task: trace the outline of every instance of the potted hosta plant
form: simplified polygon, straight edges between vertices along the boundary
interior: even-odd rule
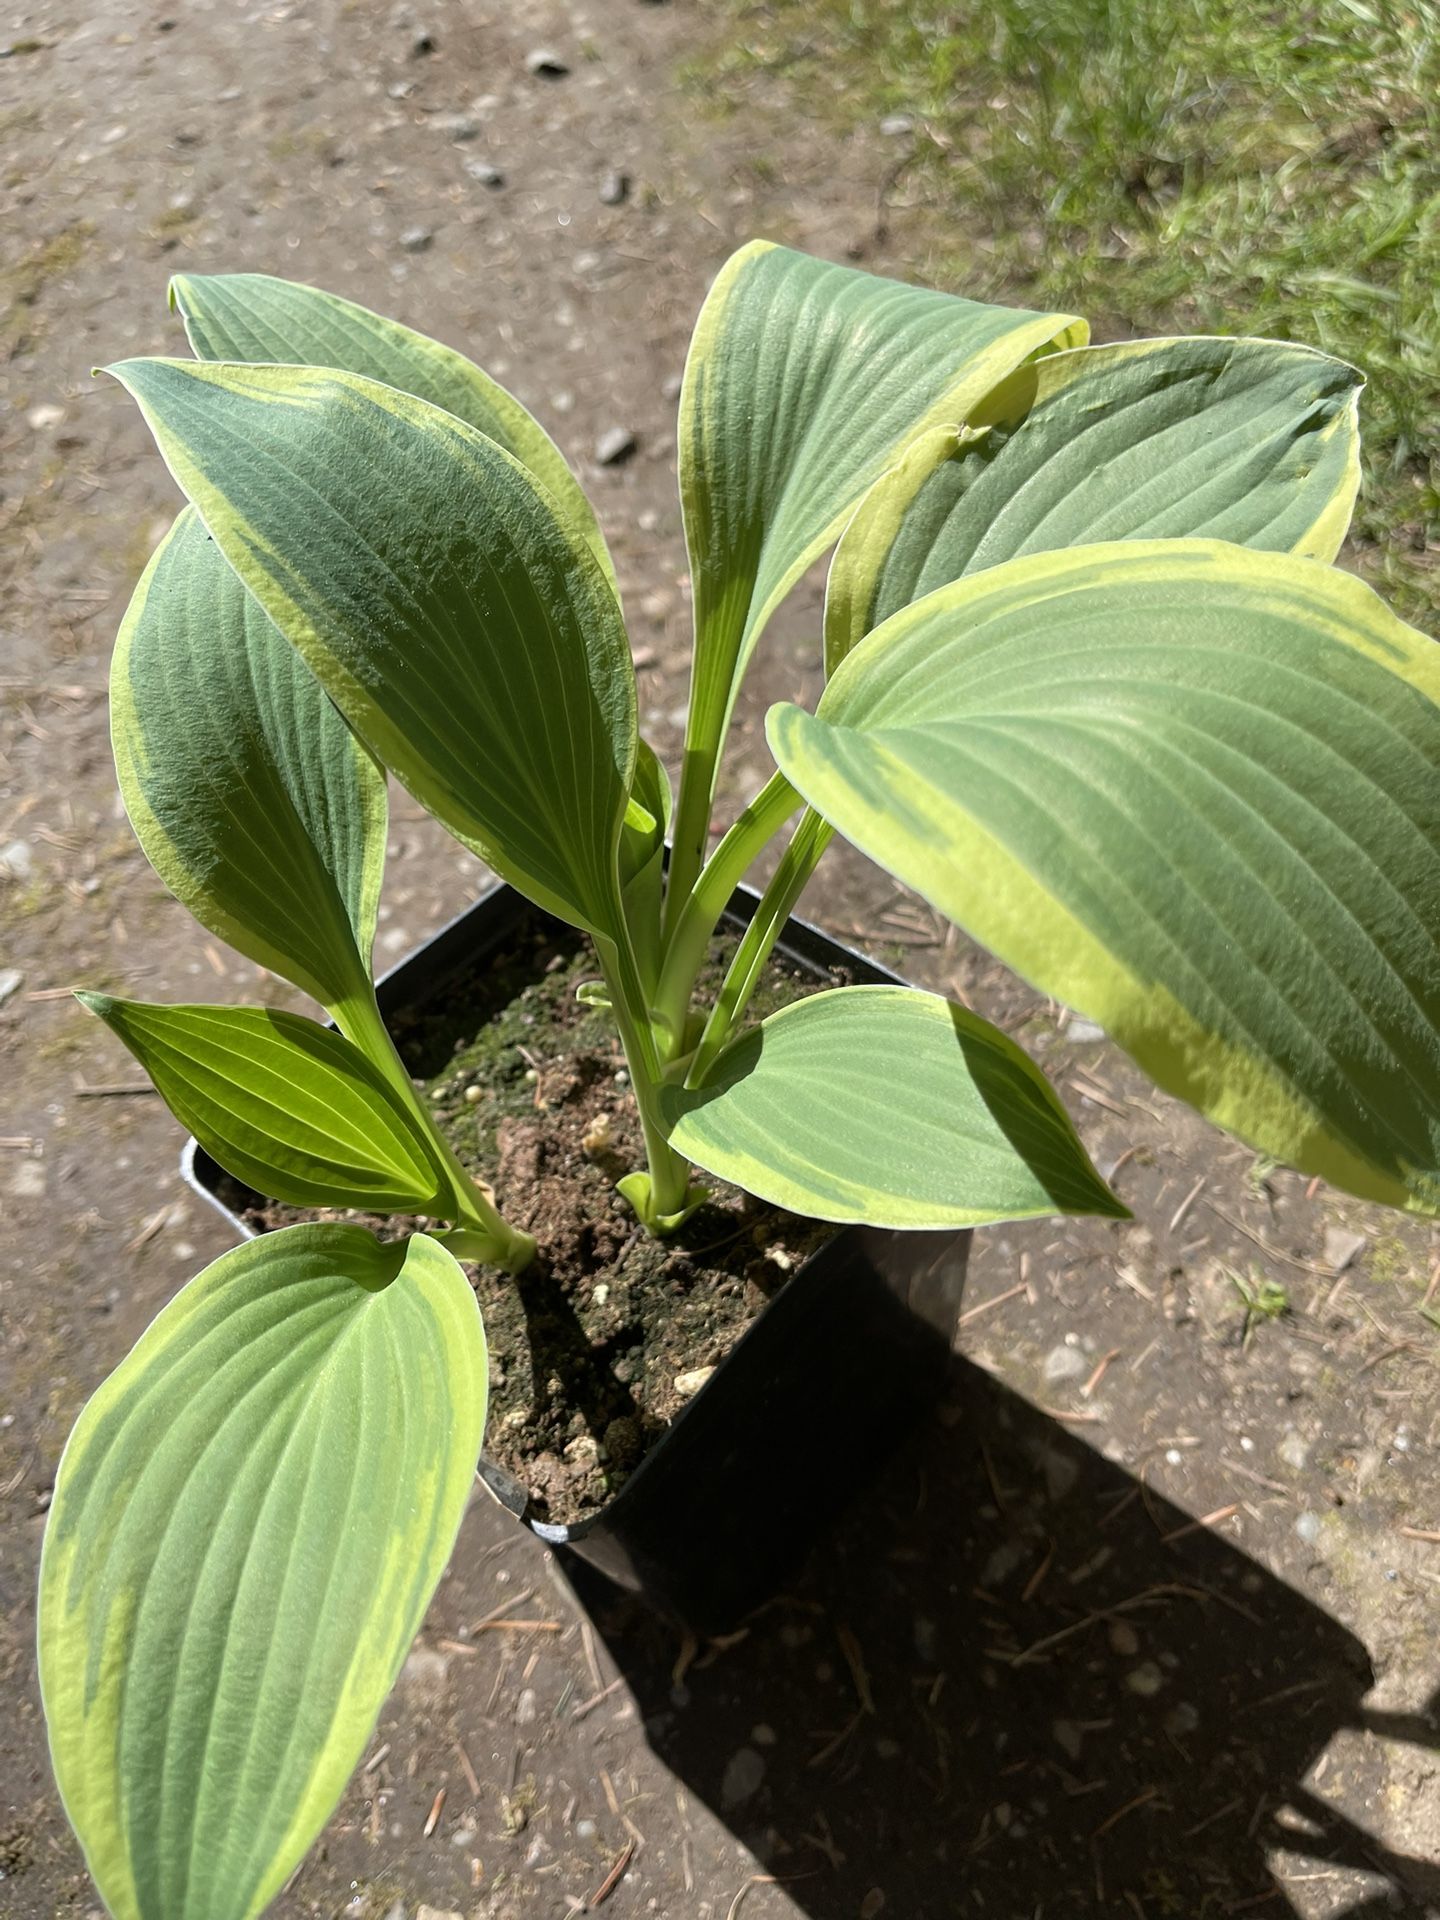
[[[182,278],[173,290],[197,358],[129,361],[111,370],[138,402],[189,503],[139,584],[116,650],[112,703],[119,779],[134,826],[163,879],[205,925],[318,1000],[335,1029],[269,1009],[168,1007],[89,997],[216,1161],[264,1195],[433,1223],[397,1239],[331,1220],[261,1235],[208,1267],[169,1305],[78,1420],[59,1472],[42,1565],[40,1667],[58,1781],[104,1899],[125,1920],[237,1920],[260,1913],[316,1833],[355,1762],[451,1548],[482,1446],[488,1355],[464,1258],[521,1277],[534,1252],[524,1194],[489,1185],[438,1131],[381,1019],[370,967],[389,772],[529,903],[590,941],[599,978],[583,991],[623,1047],[643,1158],[617,1181],[639,1235],[682,1235],[713,1178],[812,1219],[912,1234],[1060,1213],[1120,1213],[1039,1070],[995,1027],[945,999],[881,980],[826,987],[751,1020],[752,998],[799,893],[837,830],[1038,986],[1101,1022],[1158,1083],[1267,1153],[1354,1193],[1427,1214],[1440,1203],[1440,709],[1433,647],[1333,562],[1357,487],[1356,372],[1280,342],[1173,338],[1091,349],[1083,321],[974,304],[755,244],[725,266],[698,321],[682,396],[678,459],[696,614],[691,699],[677,796],[637,731],[635,682],[612,567],[592,512],[553,445],[517,404],[460,355],[341,300],[265,277]],[[804,569],[834,545],[820,646],[828,680],[814,713],[783,702],[767,718],[776,771],[706,857],[718,769],[739,685],[768,618]],[[777,835],[784,846],[717,978],[706,959],[736,884]]]

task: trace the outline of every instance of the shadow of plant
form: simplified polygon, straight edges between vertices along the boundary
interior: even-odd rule
[[[853,1920],[857,1913],[944,1920],[963,1912],[1009,1920],[1090,1914],[1218,1920],[1231,1914],[1298,1915],[1285,1881],[1325,1880],[1323,1911],[1335,1920],[1440,1910],[1440,1868],[1387,1850],[1305,1783],[1337,1732],[1353,1727],[1436,1747],[1436,1721],[1428,1703],[1413,1714],[1366,1713],[1371,1671],[1362,1645],[1313,1604],[969,1362],[956,1361],[943,1413],[902,1449],[785,1593],[751,1620],[741,1639],[676,1656],[676,1635],[584,1568],[572,1571],[639,1701],[654,1750],[735,1831],[811,1920]],[[1368,1742],[1345,1751],[1348,1804],[1383,1785],[1383,1759]]]

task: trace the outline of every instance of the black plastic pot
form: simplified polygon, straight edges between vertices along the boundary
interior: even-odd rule
[[[496,1499],[549,1544],[565,1549],[699,1633],[720,1633],[762,1601],[934,1400],[946,1378],[969,1250],[968,1232],[900,1233],[859,1227],[840,1230],[795,1273],[605,1508],[572,1526],[532,1518],[527,1491],[495,1463],[482,1458],[481,1474]],[[512,946],[528,930],[565,939],[567,931],[509,887],[500,884],[381,979],[377,999],[387,1017],[424,1005],[455,972]],[[896,984],[897,977],[792,918],[778,951],[827,986],[837,981]],[[236,1210],[262,1198],[239,1187],[192,1138],[182,1152],[182,1177],[245,1238],[254,1233]],[[742,887],[732,899],[727,918],[742,927],[752,916],[758,897]]]

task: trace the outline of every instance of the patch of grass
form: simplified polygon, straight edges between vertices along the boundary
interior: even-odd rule
[[[972,295],[1081,311],[1101,338],[1171,330],[1260,334],[1310,343],[1364,368],[1371,380],[1363,406],[1367,463],[1356,524],[1357,558],[1411,618],[1436,620],[1440,513],[1440,10],[1429,0],[1277,0],[1238,8],[1226,0],[990,0],[913,9],[890,0],[730,0],[731,28],[703,66],[707,93],[742,94],[753,75],[778,75],[803,116],[844,133],[899,113],[914,120],[894,193],[935,210],[943,234],[914,265],[938,283]]]

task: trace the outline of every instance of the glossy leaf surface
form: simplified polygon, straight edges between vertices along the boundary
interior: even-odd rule
[[[255,1007],[152,1004],[88,993],[78,996],[133,1052],[178,1120],[227,1171],[265,1196],[303,1206],[337,1206],[443,1214],[448,1186],[430,1158],[416,1128],[362,1052],[341,1034],[283,1010]]]
[[[865,632],[914,600],[962,576],[1028,554],[1112,540],[1201,536],[1331,560],[1344,540],[1359,479],[1357,404],[1363,376],[1327,355],[1279,342],[1198,337],[1150,340],[1057,353],[1020,368],[968,416],[972,433],[946,446],[937,440],[874,490],[848,528],[836,557],[827,607],[827,661],[830,671]]]
[[[889,620],[846,658],[812,716],[787,705],[771,710],[769,740],[786,775],[839,830],[1037,986],[1099,1021],[1163,1086],[1273,1156],[1362,1195],[1433,1213],[1440,1199],[1440,654],[1357,580],[1315,562],[1197,541],[1116,543],[1017,560],[942,589]]]
[[[111,667],[111,728],[118,778],[129,816],[147,856],[169,888],[201,923],[251,959],[295,983],[326,1005],[366,987],[385,852],[387,814],[384,775],[310,672],[233,573],[193,509],[185,509],[147,566],[122,624]]]
[[[276,1895],[329,1814],[358,1759],[447,1561],[473,1484],[485,1418],[487,1359],[476,1299],[456,1261],[425,1236],[385,1246],[356,1226],[302,1226],[267,1235],[224,1254],[178,1294],[84,1409],[62,1458],[41,1561],[39,1668],[57,1781],[99,1891],[116,1920],[253,1920]]]
[[[616,849],[636,752],[635,680],[618,603],[593,554],[556,517],[550,498],[511,455],[446,411],[358,375],[310,368],[141,360],[113,370],[139,401],[168,463],[238,574],[351,722],[415,796],[466,844],[540,905],[579,925],[608,933],[620,925]]]
[[[674,1147],[709,1171],[777,1204],[820,1219],[902,1228],[940,1228],[1063,1213],[1126,1213],[1095,1172],[1052,1088],[1024,1052],[994,1026],[939,996],[898,987],[860,986],[821,992],[780,1010],[724,1049],[698,1089],[668,1089],[664,1096]]]
[[[504,447],[548,489],[563,520],[594,553],[613,582],[613,565],[590,503],[552,440],[527,410],[467,357],[418,332],[345,299],[305,285],[262,274],[176,275],[170,287],[172,305],[181,313],[193,352],[202,360],[330,366],[378,380],[447,410]]]

